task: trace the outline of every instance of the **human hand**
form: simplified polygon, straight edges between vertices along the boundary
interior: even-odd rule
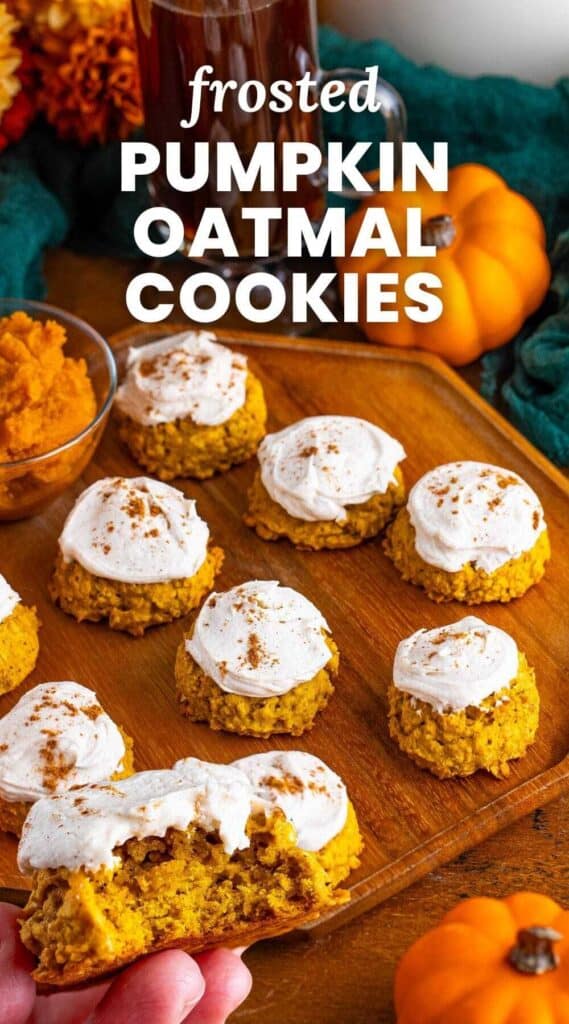
[[[149,956],[123,971],[115,980],[77,991],[38,997],[31,973],[34,959],[20,942],[17,921],[20,910],[5,904],[0,904],[0,1021],[4,1024],[224,1024],[230,1014],[246,999],[251,987],[251,975],[236,951],[219,949],[192,957],[179,950],[166,951]]]

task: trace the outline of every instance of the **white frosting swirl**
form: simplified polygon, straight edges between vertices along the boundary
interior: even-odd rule
[[[484,463],[466,461],[442,465],[425,474],[410,491],[407,508],[415,533],[415,548],[425,562],[449,572],[457,572],[468,563],[473,563],[476,569],[491,573],[533,547],[545,527],[543,509],[536,494],[523,479],[514,472]]]
[[[399,689],[422,701],[429,703],[439,713],[459,711],[471,706],[479,707],[486,698],[509,686],[518,674],[518,647],[510,635],[474,616],[468,616],[446,627],[429,630],[422,629],[400,643],[395,656],[393,675],[394,684]]]
[[[60,548],[65,561],[75,560],[90,573],[108,579],[129,583],[150,584],[193,576],[205,561],[210,530],[197,513],[195,501],[188,499],[178,489],[149,478],[115,478],[100,479],[81,494],[68,516],[59,540]]]
[[[5,578],[0,575],[0,622],[4,621],[14,610],[16,606],[21,600],[19,594],[10,586]]]
[[[103,785],[86,786],[65,795],[41,799],[34,804],[25,822],[18,852],[18,865],[24,875],[39,869],[64,867],[71,870],[84,869],[94,871],[102,867],[112,869],[120,860],[115,850],[131,838],[163,837],[169,828],[185,830],[193,823],[209,832],[218,832],[228,855],[249,846],[246,827],[255,802],[252,787],[244,774],[231,766],[214,765],[190,758],[180,762],[171,770],[144,771],[124,780]]]
[[[115,401],[122,412],[147,427],[189,417],[196,425],[213,426],[225,423],[246,401],[247,358],[215,342],[214,334],[189,331],[137,348],[130,348],[127,359],[127,374],[117,393]]]
[[[234,765],[247,775],[257,795],[268,805],[279,807],[296,829],[299,848],[309,851],[318,851],[340,833],[346,824],[348,809],[348,795],[343,781],[323,762],[311,754],[299,751],[272,751],[235,760]]]
[[[301,683],[311,680],[328,662],[332,656],[324,634],[330,629],[318,609],[303,595],[274,581],[251,581],[224,593],[210,595],[197,616],[192,636],[185,641],[187,651],[207,676],[226,692],[250,697],[263,698],[286,693]]]
[[[294,517],[308,522],[345,520],[349,507],[361,505],[377,494],[384,493],[393,481],[396,467],[405,457],[405,451],[400,443],[378,427],[362,419],[344,416],[316,416],[304,419],[278,432],[266,436],[260,446],[258,454],[262,482],[270,497]]]
[[[31,803],[48,794],[65,792],[72,787],[109,779],[122,768],[125,751],[125,745],[120,730],[100,706],[94,692],[72,681],[42,683],[22,696],[13,709],[0,720],[0,797],[9,802],[22,801]]]

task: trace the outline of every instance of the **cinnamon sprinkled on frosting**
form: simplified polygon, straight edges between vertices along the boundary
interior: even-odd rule
[[[232,765],[211,764],[191,757],[178,761],[171,770],[146,771],[117,782],[86,786],[62,795],[36,801],[25,823],[18,853],[18,865],[24,874],[40,869],[65,867],[69,870],[111,868],[120,863],[120,847],[131,838],[163,837],[170,828],[185,830],[193,825],[218,836],[228,855],[248,847],[247,823],[252,813],[271,815],[277,806],[295,827],[299,847],[306,850],[320,850],[343,829],[347,819],[348,797],[343,781],[317,758],[305,753],[274,751],[240,760]]]
[[[348,809],[348,796],[344,783],[326,764],[313,755],[299,751],[272,751],[243,758],[234,762],[234,766],[246,774],[259,798],[270,805],[279,807],[296,828],[299,847],[309,851],[319,851],[342,830],[346,822]]]
[[[176,488],[149,478],[117,478],[101,479],[84,491],[69,514],[59,541],[61,552],[66,561],[75,560],[91,573],[104,578],[130,583],[156,583],[193,576],[205,561],[209,536],[208,525],[197,515],[196,504]]]
[[[478,569],[490,573],[533,547],[545,527],[543,510],[536,494],[522,478],[510,471],[483,463],[467,461],[439,466],[423,476],[410,491],[407,508],[415,533],[415,548],[425,562],[449,572],[457,572],[470,562]]]
[[[70,787],[109,778],[121,768],[125,752],[124,741],[119,729],[96,701],[96,694],[73,681],[40,684],[25,694],[10,712],[0,720],[0,794],[5,800],[32,802],[45,794],[64,791]]]
[[[36,801],[25,822],[18,853],[18,865],[24,874],[40,868],[58,867],[95,871],[102,867],[113,868],[119,861],[118,848],[132,838],[163,837],[170,827],[185,830],[193,823],[208,832],[217,832],[228,854],[250,845],[245,831],[249,817],[260,805],[246,776],[231,766],[211,764],[191,758],[179,762],[170,770],[145,771],[113,783],[83,786],[80,790]]]
[[[394,662],[393,677],[395,686],[415,698],[429,703],[440,713],[463,710],[469,706],[478,707],[490,696],[509,686],[518,673],[518,649],[514,640],[505,632],[474,616],[468,616],[446,627],[418,631],[399,644]]]
[[[213,426],[225,423],[246,401],[247,358],[215,342],[215,334],[189,331],[137,348],[130,348],[128,356],[126,378],[117,391],[116,404],[121,411],[140,424],[148,426],[189,418],[197,425]]]
[[[206,601],[197,617],[191,637],[186,640],[186,649],[200,668],[226,692],[252,697],[267,697],[285,693],[301,683],[312,679],[330,660],[331,652],[326,642],[327,623],[313,604],[300,594],[273,581],[251,581],[222,594],[213,594]]]
[[[262,482],[270,497],[294,517],[308,522],[344,520],[350,507],[365,503],[377,494],[383,494],[394,480],[395,469],[406,456],[400,443],[378,427],[363,419],[340,416],[317,416],[304,419],[263,439],[258,453]]]

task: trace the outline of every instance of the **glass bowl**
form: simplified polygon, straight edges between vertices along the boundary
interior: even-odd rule
[[[113,353],[104,338],[86,323],[73,315],[40,302],[0,298],[0,317],[9,316],[12,312],[20,311],[41,322],[54,321],[62,325],[68,335],[63,354],[73,358],[81,358],[85,361],[96,399],[96,414],[83,430],[56,448],[36,456],[9,462],[0,462],[0,520],[14,520],[29,517],[41,511],[79,477],[92,458],[102,435],[116,390],[117,376]]]

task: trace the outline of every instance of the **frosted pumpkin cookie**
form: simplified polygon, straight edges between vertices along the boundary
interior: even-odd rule
[[[130,350],[128,356],[126,378],[117,391],[115,403],[119,434],[137,462],[164,481],[179,476],[206,478],[248,459],[254,454],[265,432],[266,409],[261,382],[249,371],[246,357],[216,343],[214,334],[190,331]]]
[[[404,502],[404,484],[399,464],[406,456],[399,442],[378,427],[362,419],[342,416],[317,416],[304,419],[276,433],[268,435],[259,447],[259,469],[249,495],[249,509],[245,520],[265,541],[286,537],[299,547],[315,549],[350,547],[378,534],[392,518],[394,511]]]
[[[430,599],[439,602],[456,600],[470,605],[493,601],[506,602],[520,596],[542,578],[551,551],[542,507],[536,494],[520,476],[508,470],[483,463],[466,461],[442,465],[424,475],[411,490],[406,508],[402,509],[388,529],[384,543],[385,551],[404,579],[424,588]]]
[[[21,872],[32,877],[32,891],[20,925],[23,943],[37,957],[36,980],[54,986],[72,985],[109,974],[144,954],[176,946],[193,953],[216,945],[239,946],[292,929],[349,900],[348,893],[336,889],[316,854],[299,847],[294,827],[280,809],[258,799],[246,775],[237,768],[186,759],[170,770],[144,772],[110,785],[86,786],[72,793],[37,801],[25,822],[17,859]]]
[[[0,829],[19,835],[24,821],[33,803],[44,796],[60,793],[84,784],[125,777],[133,772],[132,740],[113,722],[100,705],[94,692],[72,681],[42,683],[25,694],[8,714],[0,719]]]
[[[59,551],[50,585],[51,598],[66,612],[81,621],[108,619],[111,628],[140,635],[150,626],[171,621],[195,609],[210,590],[223,560],[222,549],[209,546],[209,528],[196,512],[196,504],[177,489],[149,478],[115,478],[101,479],[81,494],[66,520],[59,542]]]
[[[355,812],[342,779],[317,757],[301,751],[272,751],[239,759],[233,764],[247,775],[257,795],[270,806],[278,807],[295,827],[299,848],[315,853],[333,884],[338,884],[359,866],[359,855],[362,849],[362,841]]]
[[[338,671],[339,655],[324,618],[315,606],[301,594],[274,581],[251,581],[224,593],[210,595],[178,650],[175,671],[177,690],[182,712],[193,721],[206,722],[214,729],[260,737],[280,733],[300,735],[312,727],[316,714],[325,707],[333,691],[333,679]]]
[[[393,681],[389,689],[389,731],[401,749],[420,766],[428,769],[439,778],[470,775],[479,769],[485,769],[497,777],[506,777],[509,773],[509,761],[522,757],[535,738],[539,717],[539,698],[534,672],[510,635],[472,615],[451,625],[431,630],[420,630],[399,644],[394,662]]]
[[[35,609],[22,604],[20,596],[8,583],[4,577],[0,575],[0,694],[11,691],[21,683],[34,669],[39,651],[39,622]]]

